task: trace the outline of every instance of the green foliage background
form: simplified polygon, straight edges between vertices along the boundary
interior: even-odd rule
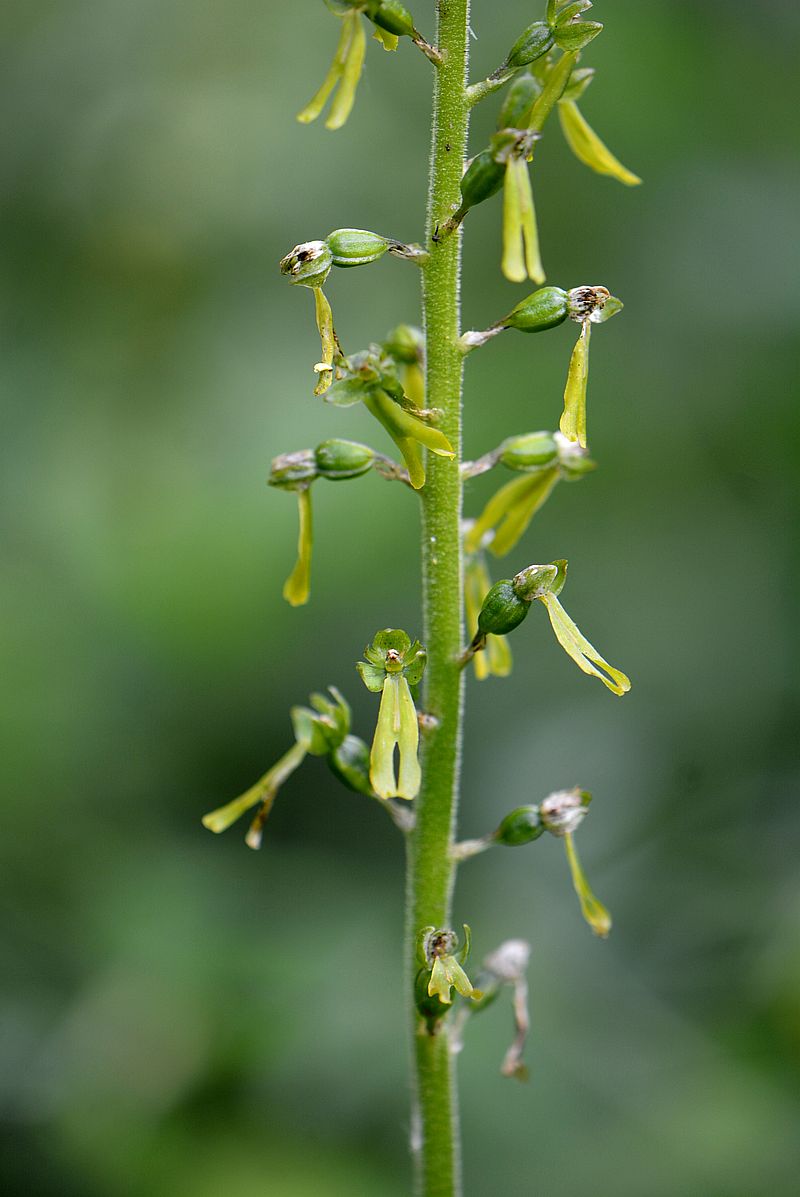
[[[407,1111],[400,960],[403,888],[400,838],[378,809],[339,788],[312,759],[280,795],[262,853],[248,852],[237,829],[214,839],[198,818],[248,784],[289,745],[288,706],[330,681],[346,690],[365,736],[376,712],[352,665],[378,626],[419,628],[415,498],[372,477],[344,486],[318,485],[313,602],[292,612],[279,597],[296,538],[293,500],[263,487],[270,457],[338,433],[390,448],[365,412],[332,410],[310,396],[316,343],[309,295],[282,282],[275,262],[294,243],[348,224],[420,238],[425,188],[430,66],[406,44],[393,56],[371,44],[355,113],[341,134],[293,123],[327,67],[338,28],[319,2],[10,0],[4,15],[2,90],[4,623],[2,888],[4,897],[0,1063],[4,1192],[42,1197],[292,1197],[406,1193]],[[482,834],[512,806],[578,782],[596,795],[578,842],[591,880],[616,917],[611,940],[599,944],[581,923],[557,843],[490,854],[463,868],[455,912],[471,924],[478,957],[512,934],[532,939],[530,1085],[498,1076],[511,1016],[500,1004],[474,1023],[461,1065],[467,1192],[556,1197],[747,1197],[796,1193],[800,966],[797,858],[797,673],[793,657],[797,469],[797,146],[793,136],[799,13],[792,2],[605,0],[594,9],[607,28],[586,57],[599,73],[583,105],[587,117],[646,185],[630,192],[581,168],[551,129],[537,154],[535,189],[550,281],[607,284],[627,301],[624,316],[595,335],[588,421],[597,474],[556,494],[509,565],[570,557],[565,605],[589,637],[635,681],[624,703],[581,675],[560,653],[539,610],[515,636],[512,680],[470,684],[462,834]],[[555,426],[572,335],[564,328],[535,339],[510,334],[469,359],[466,451],[475,456],[511,432]],[[418,311],[415,270],[390,259],[331,279],[330,293],[343,342],[355,349]],[[482,328],[523,294],[499,276],[499,199],[468,217],[464,324]],[[488,72],[538,6],[474,2],[474,75]],[[475,117],[475,147],[492,122],[492,101]],[[417,23],[431,33],[433,4],[417,2]],[[492,484],[472,483],[473,511]]]

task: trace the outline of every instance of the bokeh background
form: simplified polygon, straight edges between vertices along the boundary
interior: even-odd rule
[[[3,1190],[11,1197],[294,1197],[408,1193],[406,1057],[400,984],[403,872],[400,838],[378,807],[337,787],[320,761],[310,760],[279,797],[261,854],[245,848],[240,827],[213,838],[199,816],[244,788],[290,744],[289,707],[326,683],[339,683],[354,705],[356,729],[368,737],[376,706],[352,670],[366,640],[382,625],[419,630],[415,499],[375,477],[316,489],[317,536],[312,603],[292,612],[279,596],[297,536],[293,498],[264,488],[270,457],[339,434],[391,448],[362,409],[330,409],[310,396],[317,346],[309,294],[282,283],[275,262],[293,244],[347,224],[420,238],[425,189],[430,66],[407,45],[391,56],[372,43],[354,115],[342,133],[293,122],[327,68],[339,27],[318,1],[7,0],[3,20],[0,187],[3,223],[3,760],[1,1101]],[[579,486],[559,487],[511,564],[569,556],[568,611],[635,686],[622,703],[564,659],[538,612],[514,638],[514,678],[469,685],[462,834],[482,834],[514,804],[578,782],[596,795],[579,843],[589,876],[616,918],[605,944],[583,926],[556,841],[484,856],[462,870],[455,917],[472,924],[477,957],[511,934],[532,940],[530,1084],[505,1081],[497,1071],[512,1029],[507,1002],[475,1021],[460,1063],[467,1193],[561,1197],[787,1197],[797,1191],[800,1040],[797,841],[797,672],[792,641],[796,580],[798,176],[794,110],[800,19],[793,1],[603,0],[594,10],[607,29],[585,58],[599,72],[582,109],[645,186],[632,191],[591,174],[571,157],[554,125],[537,155],[536,199],[550,280],[609,284],[627,310],[594,338],[589,431],[599,470]],[[476,456],[509,433],[555,425],[572,334],[566,327],[534,340],[509,334],[469,360],[466,453]],[[329,289],[344,344],[356,349],[418,311],[415,269],[391,260],[333,278]],[[464,326],[484,327],[523,294],[499,276],[499,199],[468,218]],[[541,5],[474,2],[474,77],[486,74]],[[494,119],[492,101],[475,116],[472,145],[480,149]],[[417,1],[417,23],[432,32],[433,3]],[[468,497],[476,511],[493,484],[482,478]]]

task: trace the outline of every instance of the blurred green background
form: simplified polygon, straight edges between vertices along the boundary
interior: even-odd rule
[[[355,112],[342,133],[293,122],[327,69],[339,27],[320,2],[9,0],[3,16],[2,124],[4,645],[3,1013],[0,1052],[3,1191],[13,1197],[293,1197],[407,1193],[406,1047],[399,985],[404,871],[398,834],[377,807],[339,788],[314,759],[281,792],[261,854],[245,848],[240,826],[217,839],[201,828],[200,814],[246,787],[290,744],[289,706],[330,681],[343,687],[365,737],[376,713],[352,666],[376,627],[419,629],[415,499],[373,477],[315,491],[318,539],[311,604],[292,612],[279,596],[297,536],[293,497],[264,489],[270,457],[339,434],[391,448],[362,409],[336,410],[311,399],[311,366],[318,352],[310,295],[281,282],[275,263],[293,244],[347,224],[419,239],[426,182],[430,66],[406,44],[391,56],[371,42]],[[635,679],[622,703],[564,659],[538,612],[514,639],[514,678],[469,686],[462,834],[479,835],[519,802],[577,782],[596,794],[579,846],[591,880],[616,917],[610,941],[598,943],[581,922],[558,843],[486,855],[463,869],[454,913],[472,924],[476,958],[510,935],[532,940],[530,1085],[503,1080],[497,1071],[512,1029],[507,1002],[475,1021],[460,1063],[467,1193],[562,1197],[748,1197],[797,1193],[800,1029],[797,688],[792,632],[796,566],[798,174],[794,103],[800,16],[793,2],[605,0],[594,9],[607,28],[585,59],[599,71],[582,110],[646,186],[631,192],[580,167],[552,128],[537,155],[536,200],[550,281],[609,284],[627,310],[594,338],[590,438],[600,469],[578,487],[560,487],[510,564],[569,556],[568,610],[605,654]],[[565,327],[536,340],[510,335],[469,359],[466,453],[476,456],[509,433],[555,425],[572,334]],[[336,275],[329,288],[341,337],[354,350],[419,310],[415,269],[387,259],[368,270]],[[485,327],[523,294],[499,275],[499,199],[468,218],[464,326]],[[542,4],[474,2],[473,76],[486,75]],[[472,145],[479,149],[494,118],[494,101],[476,114]],[[414,15],[431,34],[434,4],[418,0]],[[485,478],[471,485],[472,512],[492,489]]]

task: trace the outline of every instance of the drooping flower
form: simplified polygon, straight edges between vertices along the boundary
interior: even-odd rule
[[[598,678],[609,690],[620,696],[628,692],[632,686],[627,676],[604,660],[594,647],[582,634],[560,603],[558,597],[566,579],[567,563],[564,559],[544,565],[532,565],[521,571],[512,579],[502,580],[493,586],[486,597],[478,619],[478,631],[460,660],[465,665],[475,653],[484,650],[488,635],[507,635],[526,618],[534,600],[541,601],[547,610],[554,633],[561,646],[584,673]]]
[[[571,355],[564,394],[564,408],[560,422],[560,431],[569,440],[578,444],[582,448],[586,449],[586,400],[588,380],[590,335],[592,324],[606,322],[624,308],[622,302],[601,286],[576,288],[571,294],[570,318],[579,323],[581,328],[578,340]]]
[[[313,521],[311,497],[311,485],[318,477],[336,481],[355,478],[364,474],[375,464],[377,455],[367,446],[355,442],[337,439],[330,439],[318,445],[316,449],[281,455],[273,460],[268,485],[296,492],[299,515],[298,550],[297,561],[283,588],[283,597],[293,606],[304,605],[308,600],[310,593],[311,562],[313,542]]]

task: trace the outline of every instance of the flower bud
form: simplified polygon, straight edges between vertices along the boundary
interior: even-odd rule
[[[532,74],[525,74],[517,77],[508,88],[498,119],[498,129],[523,129],[527,127],[532,107],[541,91],[541,85]]]
[[[355,229],[338,229],[329,235],[326,242],[332,256],[333,265],[346,268],[372,263],[382,257],[389,248],[389,240],[371,231]]]
[[[511,585],[516,596],[524,602],[529,603],[536,599],[553,592],[559,577],[559,562],[542,565],[532,565],[519,572],[512,581]]]
[[[557,457],[556,442],[550,433],[544,431],[508,438],[502,443],[499,461],[508,469],[523,472],[529,472],[553,463]]]
[[[509,69],[516,70],[529,64],[540,58],[552,47],[554,40],[554,33],[545,22],[537,21],[527,27],[513,45],[506,58],[504,66]]]
[[[505,176],[505,165],[497,162],[490,150],[484,150],[473,158],[462,178],[460,184],[462,203],[460,211],[463,213],[470,208],[486,200],[499,191],[503,184]]]
[[[560,838],[575,832],[584,819],[591,801],[591,793],[575,788],[571,790],[558,791],[549,795],[540,805],[539,812],[542,829]]]
[[[329,480],[344,480],[361,476],[371,468],[375,456],[373,450],[365,445],[347,440],[334,438],[321,443],[314,451],[314,457],[319,476]]]
[[[543,331],[561,324],[570,313],[568,294],[559,287],[545,286],[532,293],[515,306],[502,322],[503,327],[508,327],[527,332]]]
[[[396,36],[403,36],[414,37],[416,32],[411,14],[398,0],[379,0],[381,2],[368,4],[366,15],[378,27]]]
[[[503,819],[493,837],[496,842],[506,846],[520,846],[538,839],[546,829],[540,817],[539,807],[535,805],[524,805],[511,812]]]
[[[563,25],[559,23],[554,31],[554,39],[559,48],[567,52],[579,51],[586,47],[603,29],[603,24],[596,22],[568,21]]]
[[[303,485],[312,482],[318,475],[317,466],[315,460],[315,452],[311,450],[303,450],[296,452],[280,455],[273,459],[268,480],[268,485],[286,489],[296,489],[298,485]]]
[[[502,580],[495,584],[489,591],[484,600],[478,619],[478,633],[482,638],[489,634],[506,635],[519,625],[526,617],[530,609],[530,603],[517,595],[511,580]]]
[[[281,273],[289,276],[291,283],[315,288],[323,285],[333,264],[333,256],[325,241],[311,241],[295,246],[279,263]]]

